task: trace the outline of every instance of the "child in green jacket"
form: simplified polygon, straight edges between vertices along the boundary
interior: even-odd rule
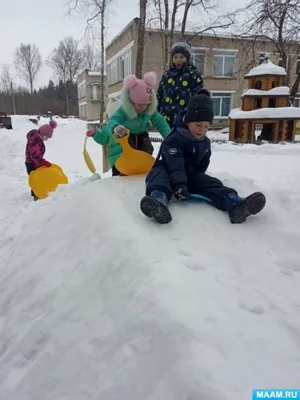
[[[148,130],[151,123],[165,139],[171,130],[165,119],[161,116],[157,110],[157,100],[154,88],[156,85],[156,73],[150,72],[144,75],[144,79],[137,79],[133,74],[124,79],[124,85],[121,96],[122,104],[118,109],[111,117],[108,122],[102,125],[101,130],[97,129],[93,129],[87,132],[87,136],[92,136],[95,141],[102,145],[109,144],[108,153],[109,162],[112,168],[113,176],[120,175],[120,172],[115,168],[115,163],[122,153],[121,145],[114,140],[113,133],[118,137],[123,137],[126,133],[126,129],[130,131],[129,144],[135,149],[140,150],[152,154],[154,150],[149,137]]]

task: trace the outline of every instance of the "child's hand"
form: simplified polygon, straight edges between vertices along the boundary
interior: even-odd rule
[[[95,135],[96,131],[96,129],[91,129],[86,132],[86,136],[91,137],[93,137]]]
[[[42,165],[43,166],[47,167],[51,167],[51,163],[49,161],[45,160],[43,160]]]
[[[189,194],[187,187],[184,185],[183,185],[176,187],[174,190],[174,195],[178,200],[183,201],[187,200],[190,196],[190,192]]]
[[[119,126],[115,127],[114,132],[118,138],[120,138],[126,135],[126,128],[122,125],[117,125]]]

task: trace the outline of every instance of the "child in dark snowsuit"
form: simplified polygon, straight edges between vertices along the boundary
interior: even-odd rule
[[[191,55],[191,46],[186,42],[175,42],[171,49],[172,64],[169,69],[169,70],[164,73],[159,85],[157,93],[158,105],[158,110],[172,128],[174,121],[179,113],[181,111],[186,108],[191,97],[197,93],[197,91],[203,87],[203,81],[200,73],[192,63],[190,63]]]
[[[31,130],[27,135],[27,142],[25,154],[26,156],[25,164],[28,175],[34,170],[42,166],[49,167],[51,166],[51,163],[47,161],[43,158],[46,150],[44,142],[52,137],[54,128],[55,129],[57,125],[56,120],[50,120],[49,124],[42,125],[38,130]],[[35,195],[31,189],[31,194],[35,200],[39,199]]]
[[[241,198],[235,189],[224,186],[220,180],[205,173],[210,163],[211,151],[210,140],[206,137],[206,133],[214,117],[212,100],[208,91],[202,88],[190,101],[181,121],[176,121],[177,125],[173,129],[167,138],[163,141],[154,165],[146,178],[146,195],[141,201],[141,211],[148,217],[153,218],[160,223],[167,223],[171,221],[172,217],[168,207],[168,203],[173,195],[179,200],[183,201],[188,199],[192,193],[203,196],[217,208],[228,212],[231,223],[243,223],[251,215],[257,214],[264,208],[266,201],[265,196],[258,191],[245,198]]]

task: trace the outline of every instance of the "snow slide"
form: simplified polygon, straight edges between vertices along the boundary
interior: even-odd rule
[[[115,178],[93,181],[82,179],[43,202],[34,203],[35,212],[24,214],[20,231],[7,242],[3,253],[0,280],[0,399],[16,400],[247,400],[255,387],[292,387],[299,386],[300,367],[299,226],[294,222],[300,220],[299,205],[300,193],[296,186],[289,199],[275,190],[266,191],[268,206],[260,215],[239,226],[231,225],[227,215],[206,204],[172,204],[173,222],[161,227],[140,214],[139,202],[144,190],[144,177]],[[242,194],[261,189],[245,178],[234,179],[225,173],[217,175],[227,183],[242,188]]]

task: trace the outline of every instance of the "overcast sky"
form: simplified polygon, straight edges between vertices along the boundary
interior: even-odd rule
[[[48,57],[51,51],[64,36],[71,36],[78,40],[82,40],[85,28],[85,17],[82,15],[71,19],[67,14],[67,0],[0,0],[0,12],[1,18],[0,29],[1,35],[0,60],[0,64],[9,64],[13,66],[13,54],[16,48],[21,42],[26,43],[36,44],[40,51],[43,61]],[[135,17],[139,15],[138,4],[138,0],[113,0],[114,5],[107,22],[107,41],[111,40],[117,34]],[[44,65],[41,70],[35,83],[35,87],[46,85],[49,79],[54,78],[52,70]],[[13,81],[17,84],[26,85],[18,77]],[[235,0],[230,0],[233,4],[238,3],[241,7],[241,1]]]

